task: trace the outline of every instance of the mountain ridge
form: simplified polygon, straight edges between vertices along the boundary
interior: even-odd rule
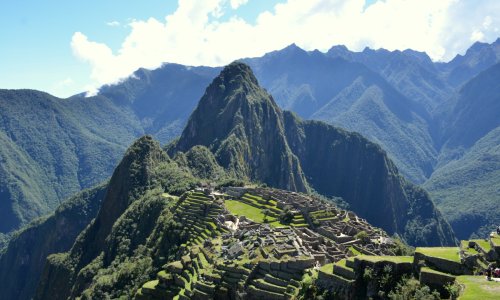
[[[63,100],[35,91],[2,90],[0,100],[0,138],[2,142],[0,153],[3,168],[0,172],[0,205],[3,213],[0,222],[0,248],[14,230],[26,224],[32,219],[52,211],[66,196],[106,179],[129,144],[136,138],[144,134],[151,134],[164,143],[179,135],[207,85],[221,68],[191,67],[165,63],[159,70],[143,69],[119,84],[103,87],[100,96],[87,98],[80,94]],[[350,92],[364,97],[351,100],[357,105],[340,120],[326,120],[330,123],[359,132],[374,142],[380,143],[397,165],[400,172],[416,183],[427,182],[431,173],[442,167],[445,156],[437,152],[442,142],[443,116],[449,113],[445,107],[438,107],[430,112],[432,119],[424,118],[405,124],[383,105],[386,92],[376,84],[367,89],[357,83],[360,77],[353,73],[376,74],[399,93],[414,102],[434,103],[432,98],[455,93],[456,87],[446,82],[450,67],[445,63],[430,65],[424,54],[413,51],[377,51],[385,58],[371,67],[360,62],[354,63],[354,54],[344,46],[342,57],[332,58],[318,51],[305,51],[296,46],[288,48],[289,55],[311,59],[303,65],[305,69],[320,69],[313,64],[319,64],[323,69],[331,60],[340,72],[343,67],[349,76],[339,76],[326,73],[318,77],[324,86],[340,85],[339,89],[317,88],[288,74],[276,72],[265,75],[262,66],[269,56],[251,59],[260,62],[252,65],[261,84],[271,93],[282,108],[289,108],[293,103],[310,114],[318,100],[318,91],[324,91],[326,101],[336,103],[340,94]],[[499,40],[491,44],[479,44],[463,55],[465,61],[477,59],[477,48],[494,54]],[[486,54],[484,67],[497,62],[496,56]],[[36,105],[38,114],[32,115],[26,110],[44,98],[43,105]],[[364,122],[369,114],[384,113],[383,117]],[[477,75],[480,69],[474,69],[464,77],[466,81]],[[282,59],[282,65],[293,65],[293,60]],[[375,55],[377,50],[366,49],[365,55]],[[6,101],[10,97],[17,97],[16,105]],[[17,123],[10,120],[9,115],[20,117]],[[279,57],[282,53],[278,49],[270,56]],[[455,159],[465,154],[466,150],[459,150]],[[44,140],[51,140],[54,146],[49,148]],[[279,78],[275,81],[265,80],[265,76]],[[47,163],[36,163],[38,155]],[[54,174],[65,169],[63,177]],[[413,77],[417,79],[418,85],[409,80]],[[443,100],[444,106],[453,101]],[[400,155],[412,152],[418,155]],[[331,114],[324,108],[325,116]],[[384,120],[382,128],[377,123]]]

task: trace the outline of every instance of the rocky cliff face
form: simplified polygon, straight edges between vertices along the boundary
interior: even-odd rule
[[[309,185],[321,194],[342,197],[356,213],[391,233],[396,233],[406,238],[409,243],[423,245],[442,245],[455,243],[453,231],[435,208],[428,195],[402,178],[395,166],[380,147],[357,134],[348,132],[320,122],[303,121],[290,113],[281,111],[267,92],[260,88],[249,67],[241,63],[233,63],[225,68],[209,87],[190,119],[181,137],[170,151],[186,151],[197,144],[209,147],[221,165],[237,176],[265,183],[272,186],[303,192]]]

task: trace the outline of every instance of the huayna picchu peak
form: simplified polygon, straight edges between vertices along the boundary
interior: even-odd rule
[[[282,113],[270,95],[260,87],[250,68],[245,64],[236,61],[223,69],[219,76],[209,85],[195,110],[192,114],[180,138],[169,152],[186,151],[196,145],[202,145],[208,147],[214,154],[219,164],[231,174],[237,177],[266,183],[271,186],[304,192],[309,189],[297,158],[291,151],[286,140]]]

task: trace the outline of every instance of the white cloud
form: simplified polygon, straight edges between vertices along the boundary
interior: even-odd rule
[[[390,50],[411,48],[420,51],[425,51],[435,60],[450,59],[470,46],[470,40],[493,41],[497,37],[500,24],[500,1],[492,0],[477,1],[469,0],[391,0],[379,1],[365,8],[365,0],[307,0],[291,0],[276,5],[272,11],[263,11],[253,25],[234,15],[222,21],[220,17],[231,12],[225,10],[228,0],[208,0],[204,1],[180,0],[177,10],[163,20],[154,19],[129,21],[131,32],[123,42],[120,49],[115,53],[105,44],[90,41],[83,33],[78,32],[73,35],[71,45],[76,56],[90,64],[92,68],[91,76],[96,86],[114,82],[129,75],[139,67],[156,68],[166,61],[190,65],[222,65],[243,57],[260,56],[267,52],[282,48],[294,42],[306,50],[318,49],[324,51],[334,45],[343,44],[353,50],[361,50],[367,46],[374,48],[385,48]],[[230,5],[233,9],[245,3],[245,0],[231,0]]]
[[[59,87],[66,87],[72,85],[74,82],[72,78],[68,77],[67,78],[56,83],[56,86]]]
[[[105,24],[111,27],[117,27],[121,25],[120,22],[116,21],[112,21],[108,22]]]
[[[245,4],[249,1],[247,0],[230,0],[230,5],[232,9],[236,9]]]

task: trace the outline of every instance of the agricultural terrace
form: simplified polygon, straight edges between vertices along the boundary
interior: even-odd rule
[[[428,257],[435,257],[443,259],[460,263],[459,248],[457,247],[417,247],[415,251],[416,253],[420,253]]]

